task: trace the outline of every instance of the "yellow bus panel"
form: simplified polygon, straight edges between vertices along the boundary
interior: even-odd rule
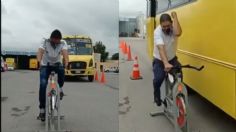
[[[32,69],[37,69],[38,67],[38,62],[36,58],[31,58],[29,62],[29,68]]]
[[[205,65],[205,69],[201,72],[197,72],[192,70],[184,70],[184,81],[191,87],[201,95],[208,100],[232,117],[236,119],[236,36],[236,0],[224,0],[226,1],[218,0],[197,0],[194,2],[192,2],[167,11],[167,14],[176,10],[183,32],[182,36],[178,39],[178,55],[180,60],[182,64],[190,64],[198,66]],[[151,29],[148,22],[149,17],[147,20],[147,34],[155,29]],[[154,44],[149,41],[154,38],[146,38],[149,39],[148,43],[148,47],[150,47]],[[157,15],[155,20],[158,24],[160,15],[159,15]],[[148,54],[152,54],[152,50],[148,49]]]

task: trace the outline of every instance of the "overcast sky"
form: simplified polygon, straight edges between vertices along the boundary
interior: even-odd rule
[[[55,29],[59,29],[64,34],[82,34],[91,36],[94,41],[102,41],[106,45],[108,50],[113,53],[118,52],[118,31],[119,11],[118,0],[1,0],[2,2],[2,42],[2,48],[9,50],[37,50],[43,37],[49,38],[51,32]]]
[[[120,13],[119,16],[122,17],[136,17],[138,14],[143,13],[141,14],[146,14],[146,5],[147,1],[145,0],[119,0],[119,9]]]

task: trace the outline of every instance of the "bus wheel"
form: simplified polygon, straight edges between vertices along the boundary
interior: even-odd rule
[[[93,75],[89,75],[88,78],[88,79],[91,83],[92,81],[93,83],[94,77]]]

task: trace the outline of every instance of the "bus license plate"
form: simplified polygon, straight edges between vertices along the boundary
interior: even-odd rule
[[[79,70],[76,70],[75,73],[77,74],[79,74],[83,71]]]

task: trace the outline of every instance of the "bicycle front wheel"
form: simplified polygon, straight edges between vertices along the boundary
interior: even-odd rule
[[[55,97],[52,95],[50,99],[50,119],[49,124],[50,122],[50,128],[51,130],[55,130],[55,120],[54,116],[55,112]]]
[[[176,99],[176,105],[178,109],[178,111],[177,122],[179,127],[182,128],[185,126],[186,122],[187,118],[186,120],[187,116],[186,105],[183,97],[181,96],[177,96]]]

